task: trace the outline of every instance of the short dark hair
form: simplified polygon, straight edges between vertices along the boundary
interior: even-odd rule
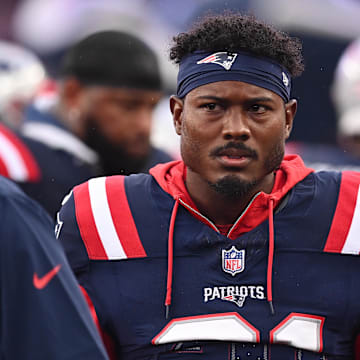
[[[64,57],[61,68],[61,77],[73,76],[86,85],[97,85],[134,88],[138,89],[161,90],[162,84],[159,66],[157,56],[153,50],[143,41],[131,34],[119,31],[111,30],[107,30],[94,33],[76,43],[72,46]]]
[[[174,44],[170,49],[170,60],[179,63],[183,57],[192,52],[201,50],[210,52],[223,51],[235,52],[240,50],[248,52],[258,56],[266,57],[275,61],[286,68],[293,77],[300,76],[304,69],[301,41],[297,38],[291,37],[286,33],[276,29],[272,26],[261,21],[250,15],[243,15],[239,13],[233,13],[227,12],[219,15],[209,14],[194,24],[192,28],[187,32],[181,33],[173,38]]]

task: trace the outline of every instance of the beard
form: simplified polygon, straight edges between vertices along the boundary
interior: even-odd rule
[[[257,178],[247,181],[241,179],[235,175],[227,175],[215,182],[216,183],[208,182],[208,183],[212,189],[213,189],[218,193],[229,199],[238,200],[245,197],[255,189],[259,185],[263,178],[264,177]],[[283,159],[284,155],[284,148],[283,144],[279,141],[273,148],[268,155],[264,161],[264,176],[271,173],[276,171],[279,167]],[[241,145],[237,146],[231,146],[230,144],[229,148],[231,147],[246,148]],[[257,157],[257,155],[254,151],[253,157]]]
[[[101,175],[128,175],[141,172],[145,165],[148,159],[148,156],[136,157],[129,155],[124,147],[118,144],[112,144],[100,130],[93,120],[88,123],[84,140],[87,145],[98,153],[100,160]]]
[[[258,183],[256,180],[252,181],[245,181],[240,179],[235,175],[227,175],[214,183],[208,182],[211,188],[215,190],[217,193],[222,195],[227,198],[235,200],[241,199],[254,189]]]

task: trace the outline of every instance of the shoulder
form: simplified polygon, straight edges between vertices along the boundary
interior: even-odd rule
[[[54,153],[60,152],[74,158],[79,162],[90,165],[95,165],[98,161],[98,156],[96,152],[90,148],[81,140],[61,124],[55,117],[45,113],[43,114],[39,113],[39,119],[35,119],[31,121],[26,121],[22,127],[21,131],[25,138],[36,142],[45,146]]]
[[[19,188],[20,187],[10,180],[0,175],[0,199],[2,200],[6,200],[6,198],[13,197],[25,197],[23,191]]]
[[[140,242],[135,224],[133,218],[133,206],[137,207],[139,201],[146,210],[146,195],[150,188],[151,176],[147,174],[137,174],[128,176],[115,176],[95,178],[81,185],[74,188],[74,194],[75,214],[78,226],[82,237],[86,245],[89,256],[93,259],[123,259],[131,257],[140,257],[145,255],[144,251]],[[130,204],[129,196],[132,200]]]
[[[32,212],[29,210],[39,211],[43,211],[40,205],[26,195],[23,191],[17,184],[10,180],[0,175],[0,204],[3,206],[7,206],[9,211],[16,208],[18,212],[19,211],[24,213],[27,212]]]
[[[351,216],[356,206],[360,182],[360,172],[348,171],[320,171],[311,173],[299,186],[300,189],[299,194],[301,195],[307,187],[314,198],[316,200],[322,203],[322,206],[337,209],[342,209],[340,214]],[[334,206],[329,206],[330,202],[334,204]]]
[[[354,171],[327,171],[323,170],[325,171],[320,171],[312,173],[312,175],[317,185],[328,189],[334,185],[343,189],[352,189],[357,191],[360,183],[360,172]]]
[[[27,182],[38,181],[41,175],[39,166],[33,153],[28,145],[22,136],[11,129],[0,123],[0,174],[13,180],[20,182]]]
[[[325,191],[329,191],[338,189],[341,187],[342,189],[357,188],[360,183],[360,172],[354,171],[342,171],[324,170],[311,172],[302,182],[302,183],[310,185],[310,184],[315,185],[318,191],[324,190]]]
[[[83,267],[91,260],[117,260],[147,256],[141,243],[133,217],[131,206],[128,199],[129,194],[135,194],[145,207],[145,194],[149,189],[148,184],[153,180],[149,174],[138,174],[129,176],[114,176],[94,178],[75,187],[71,193],[64,200],[58,216],[57,234],[63,244],[74,269]]]
[[[114,176],[93,178],[73,188],[70,194],[64,198],[57,220],[56,233],[66,252],[73,269],[85,268],[90,260],[110,260],[127,258],[129,254],[133,257],[145,255],[138,238],[136,230],[133,225],[131,212],[127,198],[126,182],[141,189],[141,185],[152,177],[146,174],[138,174],[129,176]],[[135,245],[128,246],[128,242],[122,240],[127,238],[131,238],[130,242]]]
[[[325,247],[325,251],[332,252],[339,252],[345,254],[360,254],[360,229],[358,225],[360,222],[360,200],[359,196],[360,182],[360,173],[352,171],[344,171],[338,174],[340,178],[337,196],[337,202],[328,238]]]
[[[53,231],[53,221],[43,207],[29,197],[13,182],[5,178],[0,176],[0,211],[2,220],[0,223],[0,238],[2,247],[12,251],[15,249],[29,249],[30,252],[36,251],[35,249],[41,247],[54,236]]]

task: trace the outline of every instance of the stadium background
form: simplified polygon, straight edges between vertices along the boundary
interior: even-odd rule
[[[0,39],[13,41],[35,52],[43,62],[50,76],[56,78],[58,62],[65,49],[73,42],[96,30],[114,28],[130,31],[140,36],[156,49],[160,59],[168,95],[174,92],[176,80],[175,68],[167,59],[167,49],[173,34],[188,28],[197,17],[209,11],[221,12],[225,9],[231,9],[253,14],[300,38],[303,44],[306,69],[302,77],[294,80],[293,96],[299,100],[299,108],[291,140],[315,143],[336,144],[336,114],[331,98],[331,85],[336,64],[341,54],[351,41],[360,36],[360,0],[270,0],[231,0],[227,1],[215,0],[138,0],[134,1],[128,0],[2,0],[0,7]],[[153,141],[169,150],[177,147],[177,138],[172,126],[166,98],[158,107],[155,117]]]

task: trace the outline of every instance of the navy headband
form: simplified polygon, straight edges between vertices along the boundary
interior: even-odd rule
[[[217,52],[213,53],[205,52],[195,52],[185,57],[180,62],[177,85],[177,96],[182,98],[192,90],[202,85],[220,81],[234,80],[248,83],[270,90],[277,94],[286,102],[290,101],[291,79],[289,72],[279,64],[270,59],[256,56],[243,52],[231,53],[233,52]]]

